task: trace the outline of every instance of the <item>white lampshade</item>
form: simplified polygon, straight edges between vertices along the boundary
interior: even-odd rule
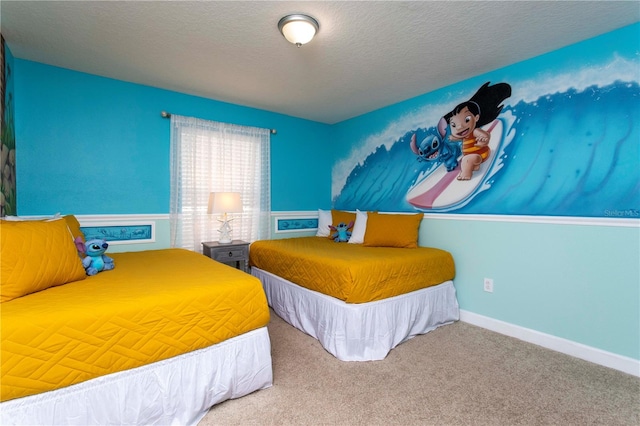
[[[239,213],[243,211],[242,202],[241,203],[240,193],[234,192],[211,192],[209,196],[208,207],[208,214],[217,213]]]
[[[311,41],[317,32],[319,28],[318,22],[310,16],[299,14],[284,16],[278,23],[278,27],[285,38],[290,42],[299,47]]]

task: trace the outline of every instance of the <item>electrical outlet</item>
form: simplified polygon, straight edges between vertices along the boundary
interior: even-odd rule
[[[493,279],[491,278],[484,278],[484,291],[492,293],[493,291],[493,284],[494,286]]]

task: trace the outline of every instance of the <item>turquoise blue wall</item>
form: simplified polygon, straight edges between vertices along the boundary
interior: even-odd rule
[[[457,266],[455,281],[461,309],[635,359],[640,359],[640,231],[637,218],[628,218],[623,226],[604,220],[595,221],[596,225],[569,224],[565,221],[538,223],[535,218],[498,217],[488,221],[480,215],[444,214],[430,218],[428,211],[420,231],[420,245],[444,248],[452,252]],[[617,50],[625,53],[618,61],[628,61],[631,81],[640,81],[637,52],[640,47],[640,23],[590,40],[455,84],[335,125],[338,141],[346,152],[355,152],[372,141],[391,144],[411,128],[401,127],[398,122],[425,126],[423,119],[435,123],[448,105],[452,107],[464,100],[486,81],[511,83],[516,97],[522,90],[535,94],[536,84],[563,75],[571,77],[569,81],[558,81],[559,88],[580,80],[582,70],[615,61]],[[333,174],[333,197],[340,192],[345,174],[343,165],[336,158]],[[494,278],[494,293],[488,293],[483,290],[484,277]],[[622,123],[595,116],[594,120],[616,126]],[[607,67],[600,69],[604,82],[609,77]],[[433,117],[420,117],[418,112],[426,112]],[[616,207],[602,204],[602,211]],[[424,105],[434,105],[433,114]],[[632,139],[636,151],[640,141]],[[635,193],[629,195],[637,200],[637,181]],[[617,69],[626,67],[625,63],[616,65]],[[622,121],[639,117],[620,117]]]
[[[331,126],[274,113],[72,71],[25,60],[15,59],[16,124],[18,193],[18,215],[45,215],[59,212],[80,214],[156,214],[169,212],[169,157],[170,121],[160,117],[160,111],[243,125],[277,129],[277,135],[271,136],[272,174],[272,207],[273,211],[330,208],[330,150],[324,149],[331,137]]]

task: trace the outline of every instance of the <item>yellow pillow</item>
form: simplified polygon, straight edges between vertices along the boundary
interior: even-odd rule
[[[83,233],[80,228],[80,223],[74,215],[66,215],[62,218],[64,218],[71,233],[74,239],[79,236],[84,243],[86,241],[85,237]]]
[[[73,236],[74,241],[76,237],[80,236],[83,242],[87,241],[86,240],[84,235],[80,228],[80,223],[74,215],[66,215],[61,217],[66,221],[67,225]],[[51,221],[60,219],[59,214],[55,216],[50,218],[31,219],[29,218],[22,218],[17,216],[13,216],[1,218],[2,220],[17,221]]]
[[[86,274],[69,229],[64,219],[49,221],[0,221],[0,302],[4,302],[51,287],[86,278]]]
[[[342,222],[348,224],[353,221],[354,223],[356,218],[356,214],[351,212],[336,210],[331,210],[332,218],[332,225],[335,226]]]
[[[367,225],[363,245],[371,247],[388,247],[411,248],[417,248],[418,235],[419,227],[424,215],[423,213],[415,214],[381,214],[374,212],[368,212]]]

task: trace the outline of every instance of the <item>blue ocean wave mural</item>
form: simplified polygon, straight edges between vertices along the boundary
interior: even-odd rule
[[[407,194],[419,183],[436,171],[438,164],[417,161],[416,154],[409,148],[414,133],[418,139],[435,131],[436,122],[431,126],[414,128],[397,137],[393,143],[381,143],[351,168],[342,186],[337,188],[334,169],[334,208],[353,210],[448,212],[475,214],[640,218],[640,95],[640,85],[635,80],[602,82],[579,89],[571,87],[538,96],[507,100],[499,117],[501,125],[501,143],[481,182],[464,198],[452,204],[428,207],[417,206],[407,201]],[[518,84],[512,84],[515,93]]]

